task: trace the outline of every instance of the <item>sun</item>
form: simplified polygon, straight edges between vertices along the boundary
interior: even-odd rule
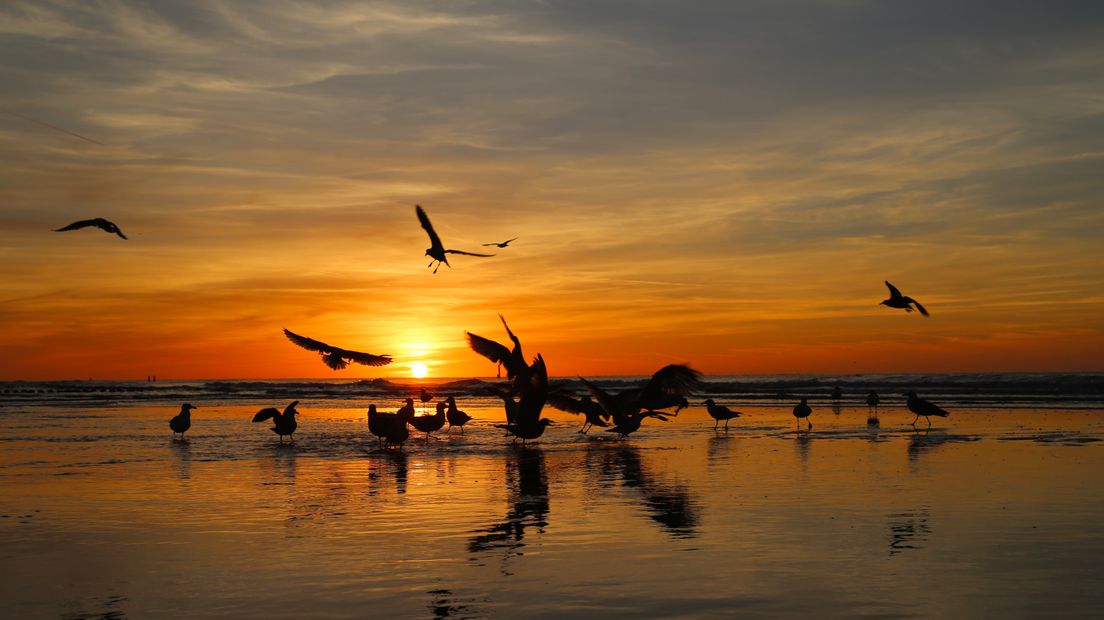
[[[418,378],[424,378],[428,373],[428,367],[424,364],[419,362],[411,365],[411,373],[413,377]]]

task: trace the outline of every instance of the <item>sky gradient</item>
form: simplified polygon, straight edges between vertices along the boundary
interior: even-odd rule
[[[464,330],[504,341],[496,313],[503,312],[531,355],[543,352],[554,375],[643,374],[674,361],[711,373],[902,372],[1104,370],[1104,4],[1093,2],[667,2],[4,2],[0,19],[0,379],[407,376],[412,362],[425,362],[434,377],[494,374],[494,366],[466,349]],[[394,366],[333,371],[283,338],[283,328],[347,348],[395,356]],[[478,252],[482,243],[521,237],[491,260],[459,256],[432,276],[413,205],[424,205],[447,246]],[[885,308],[885,278],[928,306],[930,319]],[[130,241],[89,230],[58,234],[49,230],[92,216],[117,222]],[[49,123],[100,142],[102,147],[22,118]]]

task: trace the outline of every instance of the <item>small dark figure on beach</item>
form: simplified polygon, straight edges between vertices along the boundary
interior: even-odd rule
[[[425,442],[428,443],[431,433],[438,431],[443,428],[446,422],[446,414],[445,410],[447,406],[445,402],[438,402],[436,408],[436,413],[432,415],[415,416],[408,421],[413,427],[421,432],[426,433]]]
[[[473,418],[464,411],[458,409],[454,397],[450,396],[446,400],[447,406],[446,417],[449,427],[446,433],[451,432],[451,428],[454,426],[460,427],[462,436],[464,433],[464,426]]]
[[[54,229],[55,232],[62,232],[76,230],[88,227],[96,227],[108,233],[116,235],[125,240],[128,239],[116,224],[103,218],[93,218],[95,219],[82,220],[74,222],[64,227],[58,229]]]
[[[920,416],[924,416],[928,423],[928,428],[931,427],[930,416],[944,417],[948,417],[950,413],[932,403],[918,397],[915,391],[911,391],[906,394],[907,398],[907,405],[910,412],[916,414],[916,417],[911,424],[915,427]]]
[[[297,422],[295,418],[300,413],[295,409],[300,401],[296,400],[291,402],[281,413],[276,407],[271,407],[260,410],[252,419],[254,423],[272,419],[273,423],[271,430],[279,435],[280,442],[282,445],[284,436],[289,436],[290,440],[294,442],[293,434],[297,428]]]
[[[810,417],[812,412],[811,408],[807,403],[807,398],[802,398],[799,404],[794,407],[792,412],[797,421],[798,429],[800,428],[800,419],[806,419],[808,424],[808,429],[811,430],[812,426]]]
[[[732,410],[726,406],[717,405],[713,399],[706,399],[704,403],[710,416],[715,419],[714,431],[718,430],[719,422],[723,420],[725,423],[724,429],[727,433],[730,419],[742,416],[742,412]]]
[[[570,413],[584,416],[584,424],[577,432],[586,435],[593,426],[605,427],[609,426],[606,422],[610,417],[598,403],[592,400],[588,394],[579,399],[558,392],[549,395],[548,404],[557,409]]]
[[[173,433],[173,439],[176,440],[176,434],[180,434],[179,441],[186,441],[183,434],[191,427],[190,411],[197,408],[189,403],[184,403],[181,408],[180,412],[169,421],[169,426]]]
[[[868,426],[879,426],[880,422],[878,416],[878,406],[880,402],[880,397],[875,391],[871,391],[866,397],[866,401],[868,405],[868,418],[867,422]]]

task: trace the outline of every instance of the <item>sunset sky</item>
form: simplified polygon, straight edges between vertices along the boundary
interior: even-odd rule
[[[495,366],[466,349],[465,330],[506,341],[496,313],[503,312],[531,356],[542,351],[554,375],[642,374],[681,361],[707,373],[906,372],[1104,369],[1104,2],[886,2],[873,0],[662,2],[53,2],[8,0],[0,10],[0,379],[409,376],[411,363],[426,363],[431,377],[493,376]],[[396,358],[391,367],[332,371],[282,336],[284,328],[341,346]],[[483,243],[520,238],[492,259],[457,257],[432,276],[413,205],[423,204],[447,246],[477,252]],[[885,278],[929,308],[931,319],[885,308]],[[93,216],[118,222],[129,242],[95,230],[55,233],[50,229]],[[28,119],[86,136],[98,145]]]

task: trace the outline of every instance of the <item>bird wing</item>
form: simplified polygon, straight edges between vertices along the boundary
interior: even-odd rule
[[[467,339],[470,347],[473,351],[485,357],[491,361],[502,364],[507,363],[510,357],[510,350],[505,346],[497,342],[477,335],[470,332],[466,332]]]
[[[549,394],[548,399],[548,404],[552,407],[562,411],[578,415],[582,414],[586,415],[586,410],[584,406],[584,402],[558,391]]]
[[[85,220],[76,221],[64,227],[58,229],[54,229],[55,232],[59,232],[75,230],[91,226],[97,226],[97,221],[93,219]]]
[[[701,373],[685,365],[672,364],[664,367],[655,373],[642,390],[642,396],[653,397],[661,394],[672,395],[689,396],[695,391],[701,389],[702,385],[700,378]]]
[[[448,254],[455,254],[472,256],[477,257],[491,257],[495,254],[487,254],[473,253],[464,251],[448,249],[443,251]]]
[[[908,302],[912,303],[921,314],[926,317],[930,316],[928,312],[920,303],[915,300],[911,298],[905,298]]]
[[[598,386],[585,379],[580,376],[580,380],[607,414],[613,417],[616,422],[619,418],[621,409],[616,398]]]
[[[284,333],[289,340],[302,348],[312,351],[327,353],[328,352],[333,352],[335,348],[323,342],[307,337],[296,334],[285,328]]]
[[[416,205],[416,209],[417,215],[422,227],[428,235],[433,248],[439,248],[443,250],[443,245],[439,237],[435,231],[426,213],[420,205]]]
[[[279,416],[281,413],[279,409],[273,407],[269,407],[261,410],[253,417],[252,422],[259,422]]]
[[[902,297],[902,295],[898,289],[893,285],[887,281],[883,281],[888,288],[890,293],[891,299],[897,299]]]
[[[116,225],[113,232],[118,236],[125,240],[129,239],[128,238]]]
[[[375,355],[367,353],[349,350],[338,349],[338,355],[343,358],[350,360],[359,364],[370,366],[382,366],[392,363],[392,358],[388,355]]]

